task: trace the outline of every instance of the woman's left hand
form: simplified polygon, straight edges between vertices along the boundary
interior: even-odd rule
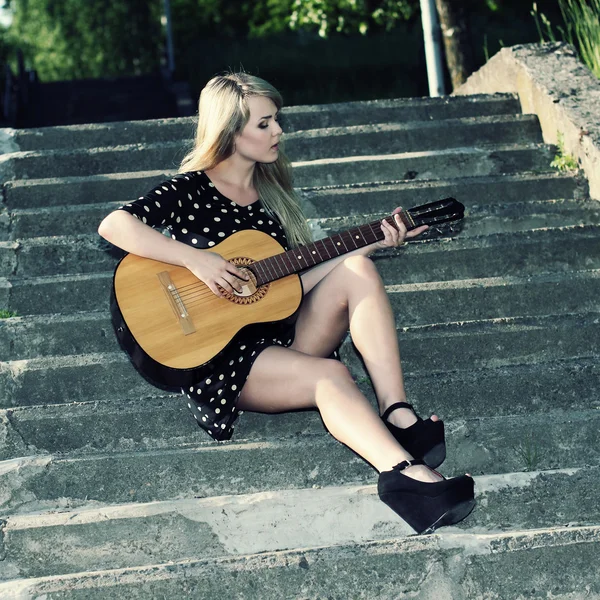
[[[428,229],[428,225],[423,225],[408,232],[399,215],[402,209],[401,207],[397,207],[392,213],[394,220],[398,227],[397,229],[385,220],[382,220],[381,224],[381,228],[384,234],[385,238],[375,244],[375,248],[385,248],[401,246],[405,244],[405,239],[409,239],[419,235]]]

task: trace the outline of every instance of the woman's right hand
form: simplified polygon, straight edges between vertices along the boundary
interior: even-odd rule
[[[206,284],[216,296],[223,297],[223,293],[219,290],[219,286],[230,293],[234,293],[234,291],[242,292],[242,281],[247,281],[248,277],[234,265],[216,253],[204,250],[196,250],[187,260],[185,265],[195,276]]]

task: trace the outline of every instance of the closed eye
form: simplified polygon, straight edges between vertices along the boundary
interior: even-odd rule
[[[259,125],[259,128],[264,129],[268,127],[268,122],[264,122]],[[279,122],[279,114],[278,112],[274,120],[277,122]]]

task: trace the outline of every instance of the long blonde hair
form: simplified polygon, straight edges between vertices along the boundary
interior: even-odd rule
[[[272,85],[260,78],[243,72],[215,76],[206,85],[200,93],[194,148],[183,158],[178,173],[209,170],[233,154],[234,148],[235,136],[242,131],[250,117],[250,111],[247,101],[248,96],[264,96],[272,100],[279,111],[283,104],[281,95]],[[291,163],[284,151],[284,139],[279,142],[278,159],[272,163],[256,163],[253,178],[253,184],[267,213],[279,219],[284,229],[291,247],[306,244],[312,241],[310,230],[299,206],[299,196],[293,189]]]

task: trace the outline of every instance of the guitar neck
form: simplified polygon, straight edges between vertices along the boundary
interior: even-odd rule
[[[384,234],[381,229],[381,222],[377,220],[369,223],[317,241],[270,257],[256,262],[249,267],[255,274],[259,286],[301,271],[336,257],[384,239]],[[399,215],[407,230],[413,230],[416,226],[410,214],[402,210]],[[385,217],[386,222],[398,229],[393,216]]]

